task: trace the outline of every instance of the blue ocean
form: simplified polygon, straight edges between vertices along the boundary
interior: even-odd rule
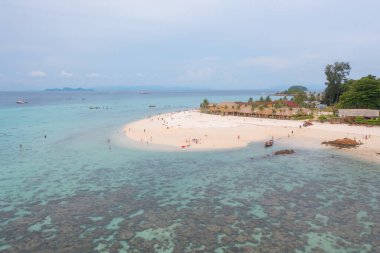
[[[380,252],[380,169],[378,165],[354,159],[331,150],[297,149],[293,156],[274,156],[258,142],[239,149],[199,152],[175,152],[143,150],[117,145],[114,139],[126,123],[161,113],[196,108],[205,97],[210,101],[247,101],[249,97],[257,98],[264,94],[256,91],[214,91],[152,92],[146,95],[135,92],[0,92],[0,252],[113,252],[117,253],[134,252],[279,252]],[[27,104],[15,104],[20,99],[28,100]]]

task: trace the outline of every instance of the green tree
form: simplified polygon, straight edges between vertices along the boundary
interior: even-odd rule
[[[267,96],[265,99],[265,102],[271,102],[272,101],[270,97],[271,96]]]
[[[307,96],[306,92],[302,91],[300,91],[296,93],[294,97],[294,102],[295,102],[300,105],[303,105],[306,100],[307,100]]]
[[[309,96],[308,100],[311,101],[316,101],[317,100],[316,93],[314,92],[312,93],[310,93]]]
[[[206,110],[208,108],[209,102],[207,99],[204,99],[202,103],[201,102],[200,107],[202,110]]]
[[[281,102],[282,101],[277,101],[276,103],[275,101],[274,107],[277,109],[281,108],[283,105]]]
[[[325,90],[324,102],[328,105],[334,104],[335,103],[339,101],[339,98],[342,91],[342,86],[346,81],[351,69],[350,64],[347,62],[336,62],[332,65],[328,64],[325,68],[325,73],[327,81],[325,84],[327,85],[326,89]]]
[[[339,102],[340,107],[345,108],[351,108],[374,109],[380,109],[380,79],[376,79],[376,77],[370,75],[357,80],[350,80],[348,88],[346,87],[347,91],[342,94],[340,98],[340,104]]]
[[[248,101],[250,103],[252,103],[253,102],[253,98],[251,96]]]

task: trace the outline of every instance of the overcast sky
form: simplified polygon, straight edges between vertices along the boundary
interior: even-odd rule
[[[352,68],[351,77],[356,78],[370,74],[380,76],[380,23],[379,18],[380,0],[187,0],[44,0],[0,0],[0,90],[30,90],[64,86],[81,87],[157,85],[171,87],[175,86],[222,89],[253,89],[286,87],[290,85],[305,85],[316,88],[323,88],[325,79],[323,71],[325,65],[337,61],[349,61]]]

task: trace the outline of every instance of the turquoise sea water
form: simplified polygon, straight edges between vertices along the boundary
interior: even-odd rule
[[[380,252],[380,169],[378,165],[352,159],[335,152],[320,150],[297,149],[295,154],[287,156],[272,156],[273,149],[265,149],[262,144],[253,144],[241,149],[200,152],[166,152],[137,150],[116,145],[114,138],[123,124],[154,114],[197,107],[204,97],[212,101],[235,100],[247,100],[249,96],[259,96],[254,92],[215,92],[156,93],[151,94],[90,92],[84,93],[56,92],[0,93],[0,252],[371,252]],[[18,99],[30,100],[28,105],[15,105]]]

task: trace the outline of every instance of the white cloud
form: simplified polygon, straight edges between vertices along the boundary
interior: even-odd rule
[[[274,70],[279,70],[288,68],[290,65],[290,61],[284,58],[274,57],[261,56],[259,57],[249,58],[243,60],[243,64],[249,66],[254,66],[266,68]]]
[[[101,74],[94,72],[87,75],[87,76],[91,78],[104,78],[108,76]]]
[[[74,74],[66,71],[65,70],[61,70],[60,75],[62,77],[74,77]]]
[[[29,72],[28,76],[33,77],[46,77],[47,75],[45,72],[41,71],[33,71]]]

